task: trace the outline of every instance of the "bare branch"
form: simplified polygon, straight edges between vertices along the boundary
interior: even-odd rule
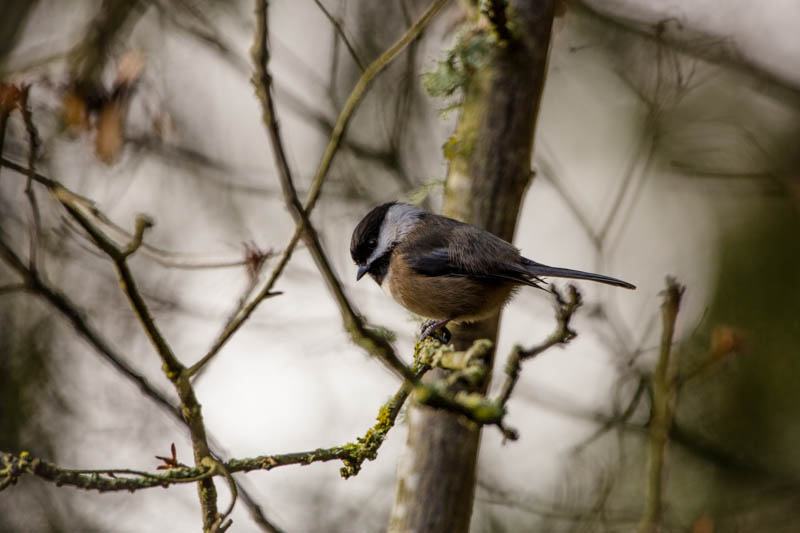
[[[159,248],[143,242],[139,249],[144,256],[165,267],[190,270],[229,268],[247,266],[248,259],[236,259],[209,261],[204,259],[202,255],[185,254]],[[84,206],[87,210],[86,214],[91,216],[95,225],[99,225],[106,232],[112,233],[115,238],[133,240],[135,235],[121,227],[108,218],[100,211],[96,209],[93,200],[78,194],[64,186],[59,182],[35,171],[31,178],[36,182],[44,186],[52,193],[62,190],[69,194],[71,198]],[[6,158],[0,158],[0,165],[25,175],[30,175],[26,167]],[[269,252],[268,257],[274,255]]]
[[[416,22],[409,27],[402,37],[368,66],[352,90],[338,118],[308,194],[305,205],[306,211],[312,210],[318,198],[322,183],[330,168],[332,161],[355,109],[374,78],[388,66],[405,47],[418,37],[422,31],[449,0],[434,0]]]
[[[313,0],[319,8],[328,19],[334,27],[337,33],[344,43],[354,61],[362,72],[365,70],[365,65],[356,52],[354,47],[348,38],[341,24],[325,7],[320,0]]]
[[[341,460],[344,464],[340,472],[345,479],[358,474],[364,461],[374,460],[389,431],[393,426],[412,387],[407,383],[403,383],[399,390],[380,409],[377,418],[378,422],[367,431],[364,437],[357,438],[357,442],[335,447],[310,451],[232,460],[213,466],[206,464],[194,467],[173,467],[160,474],[128,469],[97,469],[87,470],[65,469],[30,456],[29,452],[23,452],[18,456],[0,451],[0,491],[15,483],[22,474],[31,474],[57,484],[102,492],[127,490],[132,491],[159,486],[164,487],[174,484],[193,482],[220,475],[226,476],[232,484],[231,473],[267,470],[280,466]],[[249,500],[248,505],[253,513],[257,513],[256,521],[267,531],[278,531],[277,527],[268,522],[250,496],[239,487],[238,491],[233,483],[232,488],[234,496],[240,491],[243,499]],[[415,378],[419,379],[430,367],[417,352],[413,370]],[[233,504],[222,517],[224,521]]]
[[[652,378],[653,390],[649,445],[647,491],[644,514],[639,529],[640,533],[651,533],[659,530],[662,514],[663,464],[673,419],[675,396],[676,392],[675,381],[677,362],[672,357],[672,346],[676,320],[685,286],[680,285],[673,277],[667,277],[667,289],[663,292],[664,298],[661,308],[662,314],[662,332],[659,358]]]
[[[91,326],[82,313],[65,295],[47,284],[38,273],[29,271],[21,259],[13,251],[6,242],[0,239],[0,257],[24,279],[23,284],[27,290],[41,297],[56,309],[71,323],[73,327],[95,350],[99,354],[126,378],[132,382],[148,397],[179,421],[183,423],[183,419],[177,407],[151,384],[144,376],[134,370],[111,346],[98,331]]]
[[[569,11],[610,25],[614,30],[623,34],[627,33],[641,37],[645,41],[669,46],[692,57],[730,67],[748,74],[754,78],[768,80],[768,89],[792,97],[798,94],[799,87],[796,82],[779,73],[765,65],[759,64],[746,54],[742,53],[729,38],[717,35],[708,35],[679,24],[673,28],[667,27],[668,18],[653,23],[631,17],[620,9],[615,12],[614,4],[581,0],[569,0]]]
[[[28,286],[20,282],[15,284],[11,284],[0,286],[0,296],[8,294],[12,294],[18,292],[23,292],[28,290]]]
[[[27,174],[28,178],[25,191],[31,210],[31,214],[32,220],[30,232],[29,261],[29,267],[33,270],[37,270],[38,260],[39,237],[41,232],[41,216],[35,193],[32,187],[33,180],[35,175],[35,163],[38,157],[38,152],[41,141],[33,120],[32,112],[29,103],[30,86],[25,86],[22,91],[20,108],[28,137],[28,163]]]
[[[145,302],[139,291],[134,278],[126,262],[127,257],[137,249],[141,243],[142,235],[147,228],[152,226],[152,222],[144,216],[137,217],[136,230],[133,241],[123,250],[119,249],[116,244],[110,238],[94,225],[82,208],[74,203],[72,197],[61,188],[55,192],[56,197],[67,211],[92,238],[97,246],[112,259],[117,270],[121,286],[137,316],[165,366],[165,370],[169,379],[174,382],[178,378],[184,367],[177,359],[170,346],[157,327]]]
[[[140,246],[143,232],[153,224],[145,217],[138,217],[133,241],[124,249],[120,250],[113,241],[91,222],[81,205],[74,202],[72,197],[62,189],[58,189],[54,194],[69,213],[89,234],[99,248],[111,258],[118,273],[120,284],[144,330],[150,339],[162,361],[165,375],[172,382],[181,401],[181,413],[190,431],[196,466],[205,465],[214,470],[219,469],[226,477],[230,475],[212,455],[208,443],[200,405],[197,399],[185,368],[175,355],[171,347],[158,328],[126,262],[128,256]],[[224,516],[218,515],[217,508],[216,489],[211,478],[201,478],[198,483],[198,489],[203,515],[204,529],[208,531],[218,529]],[[230,479],[232,492],[236,494],[234,485]]]
[[[242,500],[250,511],[251,518],[256,525],[260,527],[262,531],[269,533],[281,533],[281,529],[267,518],[261,507],[243,487],[239,484],[239,492]]]
[[[257,68],[252,79],[262,105],[263,120],[268,131],[273,153],[275,157],[285,201],[298,227],[303,229],[302,236],[328,286],[338,303],[345,327],[354,341],[374,355],[378,355],[387,366],[406,379],[413,379],[412,373],[397,356],[394,350],[384,337],[365,326],[344,293],[340,282],[336,276],[323,249],[315,229],[308,217],[307,211],[299,200],[280,134],[271,93],[271,77],[268,70],[269,52],[266,2],[257,0],[257,12],[258,20],[256,38],[253,48],[253,57]]]
[[[618,415],[606,419],[594,433],[577,445],[573,447],[573,453],[578,453],[584,449],[590,444],[612,429],[622,427],[628,424],[629,420],[635,412],[648,386],[648,379],[642,375],[638,381],[636,389],[624,411]]]
[[[553,186],[583,230],[592,243],[596,250],[600,251],[602,244],[597,234],[585,214],[581,209],[575,197],[571,194],[561,179],[558,164],[553,152],[545,141],[539,141],[541,148],[535,156],[537,160],[537,174],[548,180]]]
[[[302,208],[303,218],[297,224],[294,233],[265,285],[249,304],[243,308],[226,325],[207,353],[194,365],[188,370],[190,375],[196,374],[209,360],[213,358],[229,339],[244,323],[263,300],[273,295],[272,288],[282,273],[305,229],[305,222],[313,209],[321,191],[322,184],[330,169],[331,164],[341,142],[346,128],[357,106],[373,79],[412,41],[417,37],[448,0],[435,0],[423,14],[405,33],[399,40],[367,67],[351,92],[335,124],[329,141]],[[357,343],[372,353],[381,353],[388,360],[392,360],[393,350],[390,345],[372,336],[359,320],[348,323],[349,319],[356,316],[351,310],[345,317],[346,327]],[[263,30],[258,31],[253,53],[256,59],[256,64],[266,63],[268,52],[266,45],[266,7],[257,1],[257,11],[265,13],[257,19],[264,25]],[[269,87],[271,80],[256,82],[257,91],[261,87]],[[344,300],[338,299],[341,309],[344,304]],[[397,367],[397,371],[407,374],[401,367]],[[330,279],[325,279],[334,290]]]
[[[515,346],[506,364],[506,379],[503,384],[498,400],[499,404],[503,406],[507,403],[519,378],[521,370],[521,362],[534,357],[556,345],[569,343],[577,334],[570,328],[570,322],[574,314],[582,303],[581,295],[573,284],[568,286],[569,296],[567,300],[553,285],[551,289],[554,299],[557,323],[556,329],[541,343],[526,350],[519,346]]]

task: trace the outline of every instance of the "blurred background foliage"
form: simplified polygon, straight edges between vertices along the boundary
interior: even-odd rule
[[[800,91],[742,61],[714,60],[725,40],[705,35],[666,39],[671,26],[692,25],[667,15],[656,25],[634,27],[574,2],[556,27],[533,165],[537,173],[518,232],[522,249],[556,250],[586,265],[594,264],[641,286],[635,304],[590,291],[577,358],[551,354],[575,365],[590,358],[605,362],[599,375],[581,383],[565,366],[525,370],[562,385],[557,396],[533,380],[511,407],[523,430],[521,443],[505,446],[485,435],[473,531],[634,531],[644,508],[651,387],[647,379],[657,356],[659,291],[667,274],[677,274],[690,300],[679,316],[676,416],[670,434],[664,493],[664,531],[800,531],[800,426],[795,409],[800,402],[800,161]],[[248,82],[253,22],[250,2],[175,1],[34,2],[9,0],[0,7],[0,77],[4,84],[31,84],[31,106],[41,139],[37,170],[94,199],[111,219],[125,226],[141,210],[157,220],[150,257],[133,259],[137,274],[164,327],[185,352],[199,351],[249,283],[247,250],[277,249],[291,230]],[[280,306],[253,317],[250,337],[230,347],[241,364],[261,356],[263,336],[279,331],[266,366],[243,367],[263,379],[229,389],[243,368],[216,362],[200,391],[210,420],[234,454],[268,453],[343,442],[362,432],[394,382],[342,347],[338,323],[307,258],[293,260]],[[176,427],[92,357],[45,304],[22,292],[0,294],[0,450],[31,453],[65,465],[153,468],[152,455],[165,454]],[[464,8],[456,4],[377,81],[355,117],[314,216],[343,280],[352,278],[346,251],[351,226],[368,207],[389,199],[414,199],[433,209],[440,205],[444,146],[458,101],[456,68],[442,70],[466,31]],[[278,113],[301,188],[307,186],[338,111],[364,65],[379,55],[425,7],[421,0],[323,2],[354,50],[314,2],[274,2],[270,9]],[[392,499],[394,465],[402,437],[397,435],[355,481],[337,480],[335,468],[276,471],[248,478],[269,513],[288,531],[370,531],[383,529]],[[0,496],[0,530],[156,530],[166,497],[178,520],[197,526],[192,490],[133,496],[84,494],[26,478]],[[160,372],[115,287],[113,273],[41,192],[46,271],[154,382]],[[29,222],[22,175],[6,167],[0,174],[0,237],[24,251]],[[522,296],[503,321],[508,345],[527,339],[530,320],[545,332],[550,310],[535,296]],[[409,348],[413,326],[399,310],[386,310],[380,293],[349,285],[360,307],[402,333],[399,346]],[[29,151],[25,125],[12,113],[5,128],[2,157],[23,166]],[[570,429],[544,435],[548,415],[568,421]],[[185,268],[202,263],[232,263],[228,269]],[[251,420],[264,416],[267,405],[276,413],[268,426]],[[242,510],[235,528],[255,529]],[[0,286],[19,281],[3,266]],[[240,420],[241,434],[233,434],[226,418]],[[355,402],[350,387],[364,394]]]

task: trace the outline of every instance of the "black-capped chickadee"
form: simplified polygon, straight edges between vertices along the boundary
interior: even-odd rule
[[[510,298],[519,286],[526,285],[541,288],[542,276],[582,279],[633,289],[634,285],[611,277],[570,269],[547,266],[523,257],[513,245],[482,229],[444,216],[429,213],[413,205],[391,202],[379,206],[370,211],[355,228],[351,241],[351,257],[358,266],[357,280],[368,274],[396,301],[412,312],[430,319],[424,324],[421,339],[431,336],[447,342],[450,336],[445,327],[448,322],[474,322],[495,314]],[[444,338],[436,333],[440,330],[445,334]]]

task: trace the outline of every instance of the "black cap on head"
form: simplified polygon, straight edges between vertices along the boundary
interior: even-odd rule
[[[385,218],[387,212],[396,202],[388,202],[372,209],[358,224],[352,234],[350,249],[351,256],[355,264],[364,265],[378,243],[381,226]]]

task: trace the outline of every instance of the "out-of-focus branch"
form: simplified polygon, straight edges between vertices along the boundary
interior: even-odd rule
[[[87,210],[87,214],[91,215],[93,223],[101,228],[104,232],[111,233],[115,238],[131,240],[135,235],[116,224],[95,207],[92,200],[65,187],[61,183],[38,172],[29,173],[28,168],[4,157],[0,161],[0,166],[5,167],[30,177],[36,182],[47,188],[54,195],[58,190],[62,190],[69,194],[73,200],[82,204]],[[165,267],[170,268],[193,270],[231,268],[245,266],[249,264],[249,259],[208,260],[203,258],[159,248],[147,243],[142,243],[139,249],[139,253],[151,260]],[[268,250],[264,254],[268,260],[275,254]]]
[[[534,357],[556,345],[569,343],[577,334],[570,328],[570,323],[573,316],[582,303],[581,295],[574,285],[568,285],[568,299],[564,297],[553,285],[550,290],[553,296],[557,322],[556,329],[542,342],[528,349],[524,349],[520,345],[515,346],[506,363],[505,371],[506,377],[498,397],[499,404],[505,406],[508,401],[519,378],[522,362]]]
[[[118,248],[116,244],[95,225],[79,205],[75,204],[71,196],[63,190],[56,190],[55,195],[67,211],[90,236],[98,247],[111,258],[117,271],[122,289],[129,300],[133,309],[163,362],[167,376],[171,381],[175,381],[183,369],[183,365],[178,361],[169,344],[163,336],[155,323],[126,262],[128,257],[139,247],[145,230],[152,226],[152,222],[144,216],[138,216],[136,220],[134,237],[128,245],[123,249]]]
[[[29,251],[28,264],[30,269],[34,271],[38,269],[38,252],[41,229],[41,216],[36,196],[32,186],[36,175],[35,164],[38,157],[38,151],[41,143],[38,131],[34,123],[33,116],[29,103],[30,85],[18,85],[0,82],[0,155],[2,155],[7,123],[12,112],[18,108],[22,117],[28,139],[28,153],[27,168],[20,167],[20,171],[28,177],[25,192],[31,211],[31,221],[29,227]]]
[[[346,128],[358,104],[375,76],[385,69],[406,46],[417,37],[448,0],[435,0],[418,20],[411,26],[399,40],[368,66],[351,92],[334,126],[329,142],[323,155],[302,209],[304,216],[297,224],[294,232],[263,288],[245,307],[241,308],[225,326],[206,354],[189,369],[189,374],[194,375],[213,358],[230,338],[247,320],[260,303],[265,299],[273,295],[272,288],[282,273],[305,229],[305,224],[320,194],[323,181],[327,175]],[[348,323],[349,318],[356,317],[351,308],[350,313],[343,317],[347,327],[356,342],[372,353],[382,355],[382,360],[392,360],[393,351],[390,345],[367,330],[359,320]],[[268,51],[266,47],[266,19],[264,17],[264,31],[257,31],[257,39],[253,50],[257,66],[262,58],[266,60]],[[257,1],[256,8],[259,13],[267,8]],[[409,373],[402,366],[396,369],[405,375]],[[341,309],[344,301],[337,299]],[[268,86],[259,81],[256,86]],[[267,14],[258,17],[259,21]],[[264,46],[264,52],[260,50]]]
[[[313,208],[318,198],[322,183],[329,170],[336,152],[355,109],[374,78],[388,66],[405,47],[418,37],[423,30],[449,0],[434,0],[420,17],[408,29],[403,36],[368,66],[352,90],[338,118],[308,194],[305,205],[307,213]]]
[[[87,37],[76,46],[71,52],[74,63],[74,78],[81,82],[90,83],[99,81],[109,53],[113,48],[112,43],[119,38],[122,33],[131,27],[132,23],[143,14],[146,8],[146,3],[141,0],[104,0],[98,11],[97,15],[90,24],[85,33]]]
[[[159,14],[163,17],[178,30],[191,36],[217,53],[239,71],[246,72],[247,64],[243,57],[232,47],[224,41],[216,31],[214,21],[209,20],[197,4],[190,1],[174,1],[150,0],[151,4],[158,10]],[[197,23],[192,25],[192,20]]]
[[[569,0],[569,11],[608,24],[617,31],[626,32],[640,36],[644,39],[666,44],[688,55],[741,70],[759,79],[765,79],[774,85],[772,89],[779,89],[792,95],[797,95],[800,90],[797,83],[764,65],[758,64],[746,55],[741,53],[731,41],[723,36],[703,34],[687,28],[682,24],[674,24],[672,29],[667,23],[670,19],[666,16],[657,21],[655,13],[652,22],[631,18],[628,12],[621,8],[624,4],[581,0]],[[615,13],[615,6],[621,7]]]
[[[254,523],[263,531],[270,533],[282,533],[283,530],[267,518],[261,507],[252,497],[248,492],[244,490],[240,483],[238,485],[241,499],[248,509]]]
[[[0,288],[0,294],[25,291],[41,296],[66,317],[78,333],[104,358],[126,378],[135,383],[143,393],[154,401],[182,425],[186,425],[194,440],[196,433],[192,433],[192,425],[197,425],[196,417],[184,417],[185,410],[179,409],[140,374],[132,369],[101,334],[90,326],[83,313],[68,297],[49,285],[32,266],[27,267],[6,242],[0,239],[0,257],[23,278],[24,283],[12,284]],[[138,250],[156,251],[160,255],[177,255],[143,244],[143,235],[151,222],[145,217],[138,217],[132,234],[116,225],[94,206],[92,201],[69,190],[56,181],[34,171],[31,166],[27,169],[3,157],[0,164],[18,172],[27,174],[29,186],[32,180],[43,185],[61,202],[67,201],[86,223],[93,227],[95,235],[90,232],[90,237],[101,236],[111,248],[115,249],[122,261]],[[241,494],[243,499],[259,523],[270,523],[257,507],[247,492],[237,485],[231,477],[227,476],[233,496],[231,507],[215,519],[221,523],[230,512],[236,495]],[[97,227],[97,222],[131,241],[125,248],[119,249],[114,242]],[[249,258],[234,264],[211,264],[191,263],[184,268],[212,268],[247,265]],[[209,497],[208,491],[203,489],[200,497]],[[206,463],[216,462],[209,453]],[[274,527],[267,531],[278,531]],[[0,486],[8,485],[4,481]]]
[[[649,381],[646,377],[642,376],[639,379],[636,389],[627,406],[622,412],[605,420],[599,428],[591,435],[573,448],[573,452],[577,453],[612,429],[617,428],[622,428],[627,424],[639,405],[642,398],[648,387]]]
[[[561,169],[557,164],[557,160],[545,139],[539,143],[541,148],[535,156],[536,166],[538,175],[548,180],[562,199],[597,251],[601,251],[602,244],[592,224],[588,219],[586,215],[580,207],[575,197],[571,194],[561,178]]]
[[[84,470],[66,469],[30,456],[29,452],[23,452],[18,456],[0,451],[0,491],[15,483],[21,475],[30,474],[57,484],[102,492],[127,490],[131,492],[147,488],[199,481],[216,476],[256,470],[270,470],[274,467],[340,460],[345,464],[340,470],[342,477],[347,478],[358,474],[364,461],[374,460],[389,431],[394,425],[403,405],[413,388],[405,381],[398,390],[379,410],[376,424],[367,430],[364,437],[358,437],[355,443],[348,443],[342,446],[303,452],[261,456],[253,458],[233,459],[217,466],[204,464],[193,467],[174,467],[161,474],[127,469],[102,469]],[[250,499],[248,506],[261,517],[256,520],[264,530],[273,531],[279,529],[263,517],[258,507],[244,491],[242,499]],[[417,380],[431,367],[417,348],[415,365],[412,370]]]
[[[30,86],[25,86],[22,91],[20,107],[28,138],[28,148],[27,175],[28,179],[26,184],[25,193],[30,205],[32,220],[30,230],[29,261],[29,268],[35,271],[38,267],[38,251],[41,228],[41,216],[35,193],[32,186],[35,173],[35,163],[38,157],[38,151],[41,143],[39,134],[33,120],[33,116],[29,102]]]
[[[675,382],[677,362],[672,356],[675,325],[685,287],[681,285],[673,277],[668,277],[666,281],[667,287],[663,294],[664,298],[661,308],[662,320],[662,332],[659,357],[652,379],[652,402],[650,428],[647,485],[647,491],[644,514],[639,529],[639,533],[654,533],[659,530],[662,513],[663,472],[664,458],[673,420],[675,397]]]
[[[355,311],[345,294],[322,247],[316,230],[309,219],[307,211],[299,200],[280,134],[271,93],[271,76],[268,69],[269,54],[266,1],[256,0],[257,26],[256,37],[252,52],[255,65],[253,80],[262,108],[263,120],[268,132],[286,204],[298,228],[303,228],[302,237],[312,255],[319,270],[337,301],[345,327],[354,341],[374,355],[378,355],[389,368],[405,379],[412,380],[414,375],[398,357],[391,345],[385,338],[373,330],[366,328],[361,318]]]
[[[354,47],[348,38],[341,24],[325,7],[320,0],[314,0],[315,3],[334,27],[337,33],[345,45],[354,61],[362,72],[365,70],[365,66],[362,60],[361,60]]]
[[[13,293],[26,291],[29,288],[25,284],[21,283],[16,283],[0,286],[0,296]]]
[[[8,265],[23,278],[23,287],[28,291],[39,296],[50,304],[64,316],[83,339],[87,341],[95,350],[99,354],[127,379],[132,382],[148,397],[179,421],[184,422],[177,407],[151,384],[145,377],[134,370],[111,346],[109,342],[105,340],[101,333],[90,325],[81,311],[71,302],[67,296],[45,282],[37,272],[30,271],[22,260],[4,240],[0,239],[0,256],[4,261]]]
[[[171,347],[157,326],[127,264],[127,259],[140,246],[144,231],[153,225],[150,220],[142,216],[137,217],[134,238],[125,248],[119,248],[111,239],[95,226],[86,214],[82,205],[74,203],[70,195],[59,189],[56,193],[56,197],[68,212],[92,238],[97,246],[112,260],[119,276],[120,285],[148,337],[162,360],[164,373],[173,384],[181,402],[181,412],[190,432],[196,466],[206,465],[213,469],[218,468],[220,464],[213,457],[209,448],[201,408],[184,366],[176,357]],[[198,488],[203,514],[204,529],[209,531],[219,526],[230,511],[218,516],[217,507],[216,489],[211,478],[201,478],[198,484]],[[232,489],[234,496],[236,491]]]

